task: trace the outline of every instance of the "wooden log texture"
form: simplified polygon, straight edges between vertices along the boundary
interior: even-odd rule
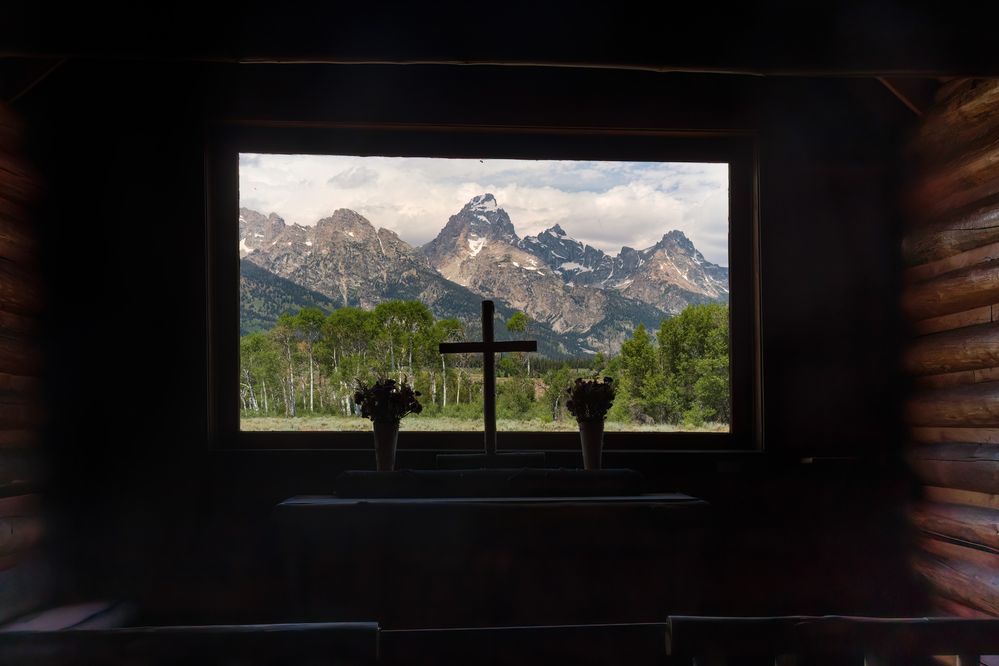
[[[911,267],[905,271],[904,278],[905,283],[918,283],[957,270],[999,259],[999,242],[993,242],[980,246],[924,264]]]
[[[936,609],[938,615],[946,617],[973,618],[987,618],[992,617],[983,611],[964,605],[942,596],[931,594],[930,601],[934,609]]]
[[[6,449],[0,449],[0,496],[10,496],[27,492],[19,490],[39,480],[41,476],[38,454],[32,450]],[[4,488],[10,488],[13,492],[4,492]]]
[[[969,145],[986,140],[999,128],[999,80],[993,79],[951,81],[940,88],[938,101],[924,118],[909,145],[909,152],[918,155],[925,160],[944,161],[966,150]]]
[[[991,305],[999,301],[999,261],[989,261],[946,273],[931,279],[906,286],[902,294],[902,308],[907,317],[912,320],[922,320],[966,311]]]
[[[921,503],[912,514],[914,523],[921,530],[993,549],[999,555],[999,511],[994,509],[951,504]]]
[[[999,309],[994,305],[989,305],[962,312],[912,322],[912,334],[917,335],[925,335],[985,323],[999,319]]]
[[[671,616],[668,621],[666,649],[668,655],[676,657],[774,656],[780,654],[832,654],[927,655],[972,652],[988,653],[999,649],[999,619],[917,618],[878,618],[835,616],[814,617],[804,616],[769,617],[695,617]]]
[[[948,211],[941,219],[910,230],[902,240],[902,255],[907,265],[920,266],[999,241],[999,195],[995,195],[956,211]]]
[[[931,502],[971,506],[999,510],[999,494],[995,494],[972,491],[934,486],[925,486],[922,490],[922,495],[925,500]]]
[[[904,367],[910,373],[916,375],[929,375],[999,367],[999,323],[991,323],[939,333],[918,338],[911,344],[904,357]]]
[[[990,137],[988,143],[975,147],[944,164],[932,167],[928,175],[921,178],[913,188],[910,203],[913,219],[926,223],[999,194],[999,140]]]
[[[907,406],[907,422],[914,426],[953,426],[957,427],[978,426],[984,427],[999,426],[999,382],[984,382],[982,383],[921,391],[911,398]]]
[[[929,375],[916,377],[914,383],[915,387],[921,389],[943,388],[968,384],[999,381],[999,367],[988,368],[935,375]]]
[[[911,439],[915,442],[928,444],[935,443],[960,443],[999,444],[999,428],[935,427],[915,427],[910,430]]]
[[[987,493],[992,493],[999,485],[999,446],[984,444],[943,444],[919,446],[910,451],[908,458],[911,465],[921,480],[928,485]]]
[[[999,582],[996,578],[995,573],[987,569],[963,562],[944,560],[933,556],[924,555],[914,558],[913,568],[939,595],[993,617],[999,614],[999,588],[995,587]]]
[[[8,260],[0,259],[0,310],[19,315],[38,315],[41,311],[43,302],[40,283],[38,277],[31,271]]]
[[[378,629],[376,624],[358,622],[267,625],[181,626],[142,627],[102,630],[25,631],[0,634],[0,663],[39,666],[67,666],[71,664],[107,664],[111,665],[196,663],[213,664],[331,663],[349,665],[375,664],[378,660]]]

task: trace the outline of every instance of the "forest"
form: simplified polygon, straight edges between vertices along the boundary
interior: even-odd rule
[[[386,376],[409,381],[421,393],[422,413],[405,419],[420,422],[420,429],[471,429],[482,424],[482,371],[480,354],[439,354],[438,343],[471,339],[478,334],[456,319],[436,319],[424,303],[395,300],[381,303],[371,310],[343,306],[328,313],[316,307],[282,314],[271,329],[241,336],[239,355],[241,428],[245,429],[282,429],[290,419],[322,421],[322,429],[360,429],[366,425],[352,401],[357,379],[369,382]],[[654,332],[639,324],[616,355],[553,359],[529,353],[506,353],[497,359],[497,417],[511,429],[576,427],[565,407],[565,388],[577,377],[608,376],[614,378],[617,395],[608,417],[609,429],[726,429],[731,415],[728,306],[723,304],[690,305],[677,316],[663,320]],[[510,339],[530,339],[532,321],[519,311],[497,326]]]

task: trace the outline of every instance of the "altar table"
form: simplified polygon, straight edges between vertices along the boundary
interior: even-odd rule
[[[331,496],[299,496],[283,501],[274,510],[289,564],[290,613],[297,619],[321,618],[326,621],[363,617],[375,619],[385,628],[411,628],[659,621],[671,612],[701,613],[699,581],[702,538],[711,507],[704,501],[677,492],[626,496],[592,497],[417,498],[344,499]]]

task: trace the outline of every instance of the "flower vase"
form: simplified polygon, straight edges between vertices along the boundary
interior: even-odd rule
[[[592,421],[578,421],[579,425],[582,449],[583,461],[585,470],[600,470],[601,466],[604,426],[604,420],[596,420]]]
[[[373,426],[377,471],[392,471],[394,467],[399,427],[399,422],[382,422],[374,421]]]

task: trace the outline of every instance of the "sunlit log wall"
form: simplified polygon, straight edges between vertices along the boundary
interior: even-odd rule
[[[903,359],[916,387],[906,412],[911,435],[910,461],[924,485],[923,500],[912,516],[921,534],[921,547],[916,556],[916,569],[926,579],[940,612],[964,616],[999,616],[999,80],[961,80],[944,84],[914,137],[908,159],[915,173],[906,200],[909,224],[902,249],[907,266],[901,304],[914,333]]]
[[[37,262],[37,248],[30,213],[32,204],[38,193],[36,179],[23,159],[23,129],[9,109],[0,104],[0,623],[37,608],[46,601],[52,582],[41,550],[45,529],[41,514],[39,489],[41,470],[38,463],[42,417],[41,364],[39,337],[39,319],[42,308],[41,282]]]

